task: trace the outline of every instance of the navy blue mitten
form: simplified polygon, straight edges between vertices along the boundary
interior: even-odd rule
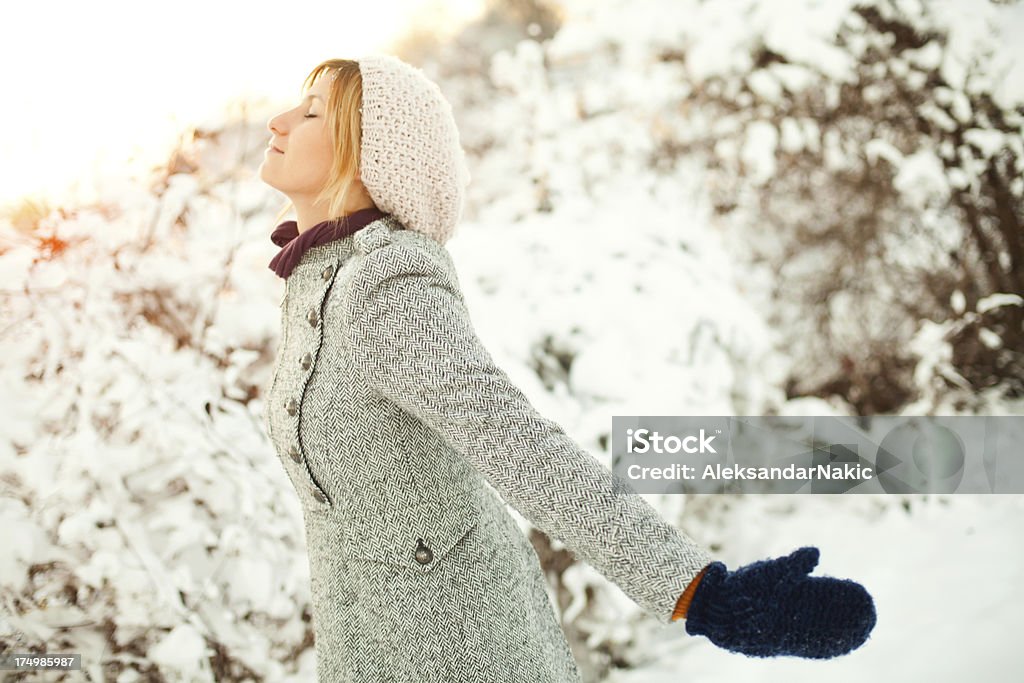
[[[752,657],[793,656],[816,659],[826,659],[845,654],[863,644],[877,621],[873,599],[863,586],[851,580],[807,576],[818,563],[819,551],[816,547],[802,547],[785,557],[758,561],[730,572],[722,562],[711,562],[696,589],[686,615],[686,631],[692,635],[703,635],[720,647]]]

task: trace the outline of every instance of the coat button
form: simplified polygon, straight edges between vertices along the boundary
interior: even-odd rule
[[[297,403],[294,398],[287,400],[286,406],[286,410],[290,416],[294,416],[297,411]]]
[[[291,446],[289,450],[289,455],[296,463],[301,462],[301,456],[295,446]]]
[[[312,327],[316,327],[319,321],[319,316],[317,310],[314,308],[309,311],[307,318],[309,323]]]
[[[322,503],[326,502],[326,499],[322,493],[317,489],[313,487],[312,492],[313,497],[318,501],[316,502]]]
[[[329,264],[322,273],[322,277],[324,281],[329,281],[334,272],[334,266]]]
[[[308,370],[311,366],[311,354],[307,353],[302,356],[300,360],[301,367],[305,370]]]
[[[431,562],[433,558],[433,554],[430,548],[423,544],[422,539],[418,539],[418,543],[414,558],[421,564],[427,564]]]

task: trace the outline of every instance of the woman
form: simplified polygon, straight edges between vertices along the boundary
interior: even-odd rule
[[[302,503],[309,553],[318,676],[320,681],[579,681],[579,673],[549,600],[539,560],[505,506],[505,502],[600,571],[662,624],[687,616],[687,631],[750,656],[792,655],[823,658],[845,653],[864,642],[876,619],[871,597],[853,581],[807,576],[818,559],[814,547],[730,572],[638,496],[613,493],[611,473],[533,407],[476,338],[446,243],[460,218],[468,173],[449,103],[423,72],[389,55],[375,55],[358,60],[325,60],[308,75],[304,100],[269,121],[272,137],[259,176],[291,199],[297,218],[280,224],[271,237],[282,248],[270,265],[285,281],[281,341],[265,402],[268,433]]]

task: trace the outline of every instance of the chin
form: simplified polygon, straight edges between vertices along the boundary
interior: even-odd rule
[[[274,183],[267,177],[266,168],[265,162],[260,164],[257,170],[257,175],[263,182],[272,187],[278,189]]]

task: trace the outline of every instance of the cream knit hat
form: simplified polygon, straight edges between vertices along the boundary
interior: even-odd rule
[[[465,192],[470,176],[451,107],[438,86],[419,69],[391,55],[372,55],[358,59],[362,81],[361,180],[375,204],[384,212],[392,214],[407,228],[428,235],[443,244],[451,237],[462,214]]]

